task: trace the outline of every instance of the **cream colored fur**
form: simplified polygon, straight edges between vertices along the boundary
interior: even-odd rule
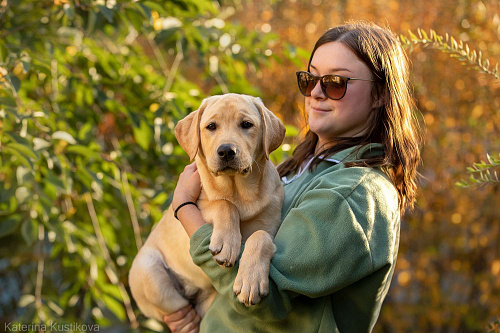
[[[222,266],[233,266],[239,257],[242,240],[245,244],[233,290],[241,302],[248,306],[256,304],[268,293],[269,265],[275,251],[273,240],[279,226],[284,192],[278,173],[269,159],[269,153],[279,147],[284,137],[285,129],[282,123],[265,107],[260,99],[246,95],[226,94],[205,99],[198,110],[193,112],[177,124],[175,131],[180,145],[196,163],[202,183],[202,191],[197,203],[205,221],[214,226],[210,246],[214,259]],[[162,321],[164,316],[176,311],[190,303],[194,303],[199,314],[203,316],[212,302],[216,292],[207,276],[193,263],[189,253],[189,239],[180,222],[175,220],[171,206],[152,232],[134,260],[129,275],[129,281],[133,297],[144,315]],[[221,158],[219,150],[222,145],[231,145],[235,154],[233,159],[227,161]],[[244,128],[249,122],[254,126]]]

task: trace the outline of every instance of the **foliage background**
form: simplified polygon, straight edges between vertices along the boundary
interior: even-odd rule
[[[286,142],[272,157],[276,164],[289,154],[303,125],[302,114],[303,99],[296,89],[294,71],[304,68],[314,42],[326,29],[349,20],[372,20],[408,37],[408,30],[428,29],[460,39],[495,64],[500,56],[500,5],[499,1],[453,0],[432,1],[386,0],[281,0],[227,1],[189,0],[185,1],[57,0],[1,0],[0,15],[0,322],[61,322],[96,323],[111,331],[162,331],[161,325],[142,316],[129,296],[126,276],[134,255],[169,202],[178,175],[188,160],[172,133],[176,122],[198,106],[204,96],[229,92],[246,93],[261,96],[268,107],[289,124]],[[439,51],[417,43],[410,54],[415,97],[427,128],[417,208],[403,218],[400,251],[394,279],[376,328],[375,332],[485,332],[498,325],[500,310],[500,227],[498,184],[462,189],[454,184],[467,176],[465,168],[499,150],[500,98],[498,81]]]

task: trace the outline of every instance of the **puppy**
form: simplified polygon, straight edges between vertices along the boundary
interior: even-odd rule
[[[239,300],[247,306],[258,303],[268,292],[269,266],[275,251],[273,240],[280,224],[284,192],[278,173],[269,159],[269,153],[279,147],[285,135],[285,128],[279,119],[267,109],[259,98],[245,95],[228,94],[206,98],[198,110],[191,113],[176,125],[175,134],[180,145],[196,163],[201,178],[202,190],[197,204],[205,221],[213,225],[213,232],[209,248],[218,264],[228,267],[233,266],[240,255],[241,241],[246,242],[233,288]],[[152,232],[134,260],[129,275],[129,283],[133,297],[144,315],[163,321],[164,316],[170,314],[191,303],[201,316],[205,314],[216,293],[208,278],[200,268],[193,263],[189,253],[189,238],[182,226],[173,216],[173,210],[171,206]]]

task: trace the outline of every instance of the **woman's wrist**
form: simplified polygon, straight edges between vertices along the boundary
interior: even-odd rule
[[[172,208],[175,210],[181,206],[179,205],[181,205],[187,202],[195,202],[196,204],[197,199],[193,199],[192,197],[184,195],[182,196],[176,197],[174,193],[174,196],[172,202]]]
[[[179,220],[178,215],[178,211],[184,207],[184,206],[189,205],[193,205],[197,207],[198,207],[196,203],[193,201],[185,201],[177,206],[177,208],[173,207],[174,209],[174,217],[178,220]]]
[[[186,205],[177,210],[177,215],[178,219],[182,225],[189,237],[195,232],[203,225],[206,223],[203,218],[199,209],[194,205]]]

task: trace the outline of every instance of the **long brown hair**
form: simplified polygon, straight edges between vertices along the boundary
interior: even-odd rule
[[[355,137],[341,137],[335,139],[335,144],[315,155],[315,151],[318,140],[318,136],[310,130],[306,133],[304,140],[297,146],[291,157],[278,166],[278,171],[281,177],[298,171],[306,158],[313,155],[314,159],[310,165],[311,172],[321,161],[320,156],[329,156],[337,152],[353,146],[361,147],[370,143],[381,143],[385,149],[382,156],[365,158],[357,162],[346,163],[347,167],[357,166],[380,167],[388,175],[398,192],[399,207],[402,214],[406,208],[413,208],[417,190],[416,179],[418,174],[417,167],[420,162],[420,146],[422,142],[422,132],[416,117],[417,111],[411,93],[409,77],[409,62],[406,54],[396,36],[388,30],[371,23],[362,23],[358,22],[332,28],[322,35],[316,43],[310,57],[308,70],[316,49],[324,44],[335,41],[343,44],[356,54],[359,59],[366,64],[375,76],[375,81],[372,86],[372,100],[383,98],[384,104],[376,110],[376,116],[365,136]]]

